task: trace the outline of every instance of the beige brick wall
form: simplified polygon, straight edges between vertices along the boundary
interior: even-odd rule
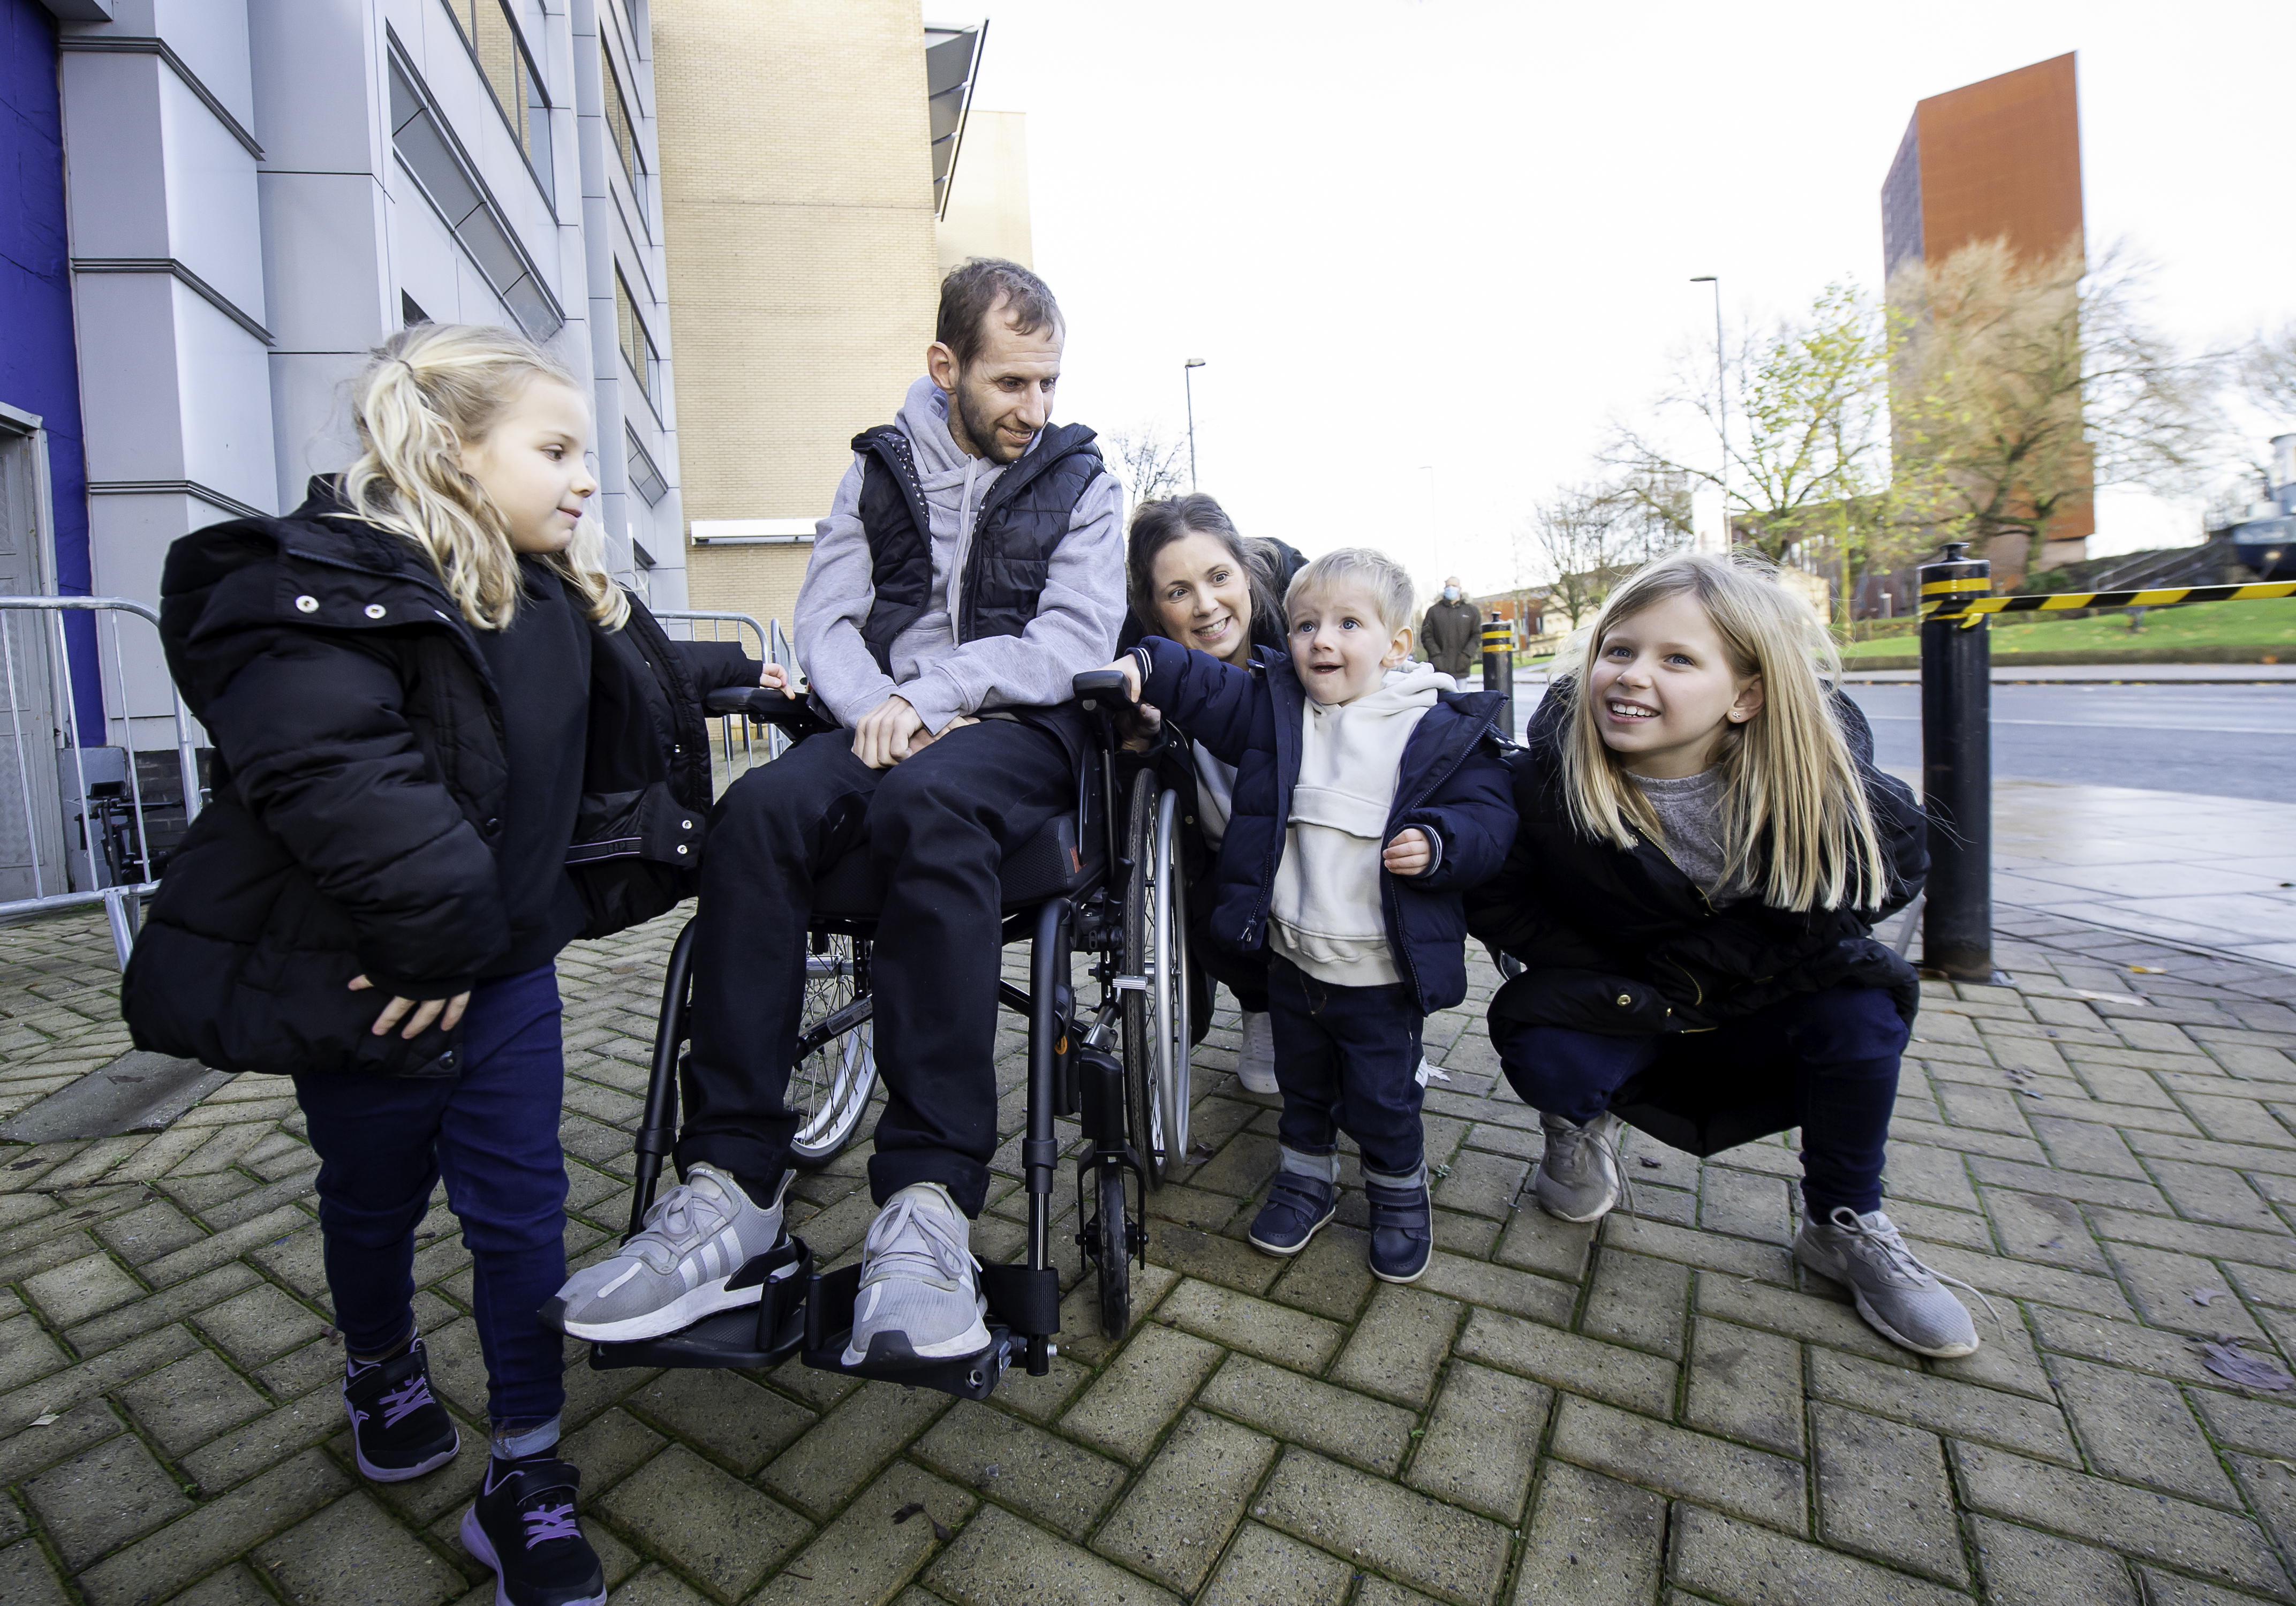
[[[653,0],[652,13],[685,513],[689,520],[816,517],[826,512],[858,430],[890,420],[931,340],[939,284],[920,0]],[[734,610],[788,622],[808,547],[689,548],[689,586],[695,608]]]

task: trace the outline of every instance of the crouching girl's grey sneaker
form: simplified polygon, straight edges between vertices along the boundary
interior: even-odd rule
[[[990,1340],[984,1319],[988,1303],[979,1288],[978,1264],[969,1250],[969,1223],[944,1186],[922,1182],[894,1192],[867,1233],[851,1337],[841,1358],[846,1366],[911,1367],[980,1354]]]
[[[1944,1277],[1920,1262],[1905,1245],[1898,1229],[1880,1210],[1862,1216],[1845,1206],[1835,1208],[1826,1220],[1806,1217],[1794,1245],[1795,1256],[1802,1264],[1851,1290],[1859,1315],[1886,1339],[1917,1354],[1943,1359],[1968,1356],[1980,1346],[1972,1317],[1957,1298],[1942,1284],[1959,1280]]]
[[[1582,1127],[1556,1115],[1541,1114],[1546,1147],[1532,1185],[1535,1198],[1545,1211],[1568,1222],[1583,1223],[1598,1220],[1617,1204],[1621,1188],[1615,1131],[1623,1123],[1607,1111]]]
[[[770,1252],[783,1238],[783,1200],[789,1182],[786,1175],[769,1208],[757,1205],[734,1178],[707,1164],[698,1164],[646,1214],[644,1228],[611,1257],[575,1274],[544,1310],[570,1338],[621,1343],[676,1332],[718,1311],[755,1305],[762,1296],[761,1282],[729,1290],[727,1283],[750,1258]]]

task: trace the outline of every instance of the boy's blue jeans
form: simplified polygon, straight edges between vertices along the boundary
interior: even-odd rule
[[[1662,1061],[1688,1064],[1716,1077],[1790,1063],[1793,1069],[1795,1116],[1801,1133],[1805,1206],[1811,1216],[1822,1219],[1844,1204],[1863,1215],[1879,1209],[1885,1146],[1908,1028],[1886,991],[1841,986],[1787,999],[1708,1032],[1610,1036],[1552,1027],[1528,1026],[1494,1016],[1489,1025],[1506,1078],[1525,1103],[1581,1126],[1607,1110],[1613,1095],[1633,1076]]]
[[[473,1259],[473,1315],[489,1379],[489,1410],[497,1442],[530,1454],[551,1444],[563,1401],[562,1338],[540,1324],[535,1313],[564,1282],[563,1210],[568,1184],[558,1136],[563,1079],[560,1000],[554,965],[475,987],[463,1020],[463,1075],[455,1078],[296,1077],[309,1141],[323,1160],[317,1180],[327,1277],[340,1329],[351,1354],[381,1354],[400,1344],[411,1331],[414,1234],[441,1175]]]
[[[1286,1157],[1333,1157],[1329,1174],[1336,1176],[1337,1135],[1342,1131],[1357,1141],[1366,1176],[1396,1184],[1416,1183],[1423,1165],[1423,1089],[1415,1075],[1422,1057],[1423,1019],[1408,988],[1401,985],[1348,987],[1310,977],[1281,955],[1270,955],[1267,970],[1267,1001],[1272,1020],[1275,1076],[1284,1101],[1277,1129]]]

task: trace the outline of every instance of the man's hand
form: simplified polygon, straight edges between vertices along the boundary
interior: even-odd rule
[[[1414,876],[1423,873],[1432,862],[1433,855],[1428,838],[1420,828],[1413,827],[1398,832],[1385,848],[1382,856],[1383,866],[1389,873],[1402,876]]]
[[[417,1001],[394,996],[384,1007],[371,1031],[377,1037],[386,1036],[403,1017],[407,1022],[402,1037],[412,1040],[436,1021],[441,1029],[450,1031],[460,1022],[471,996],[467,990],[447,1000]],[[373,985],[363,973],[347,984],[349,990],[371,990]]]
[[[894,694],[862,717],[855,729],[852,752],[869,768],[887,768],[910,755],[914,748],[914,739],[924,730],[922,719],[906,700]]]
[[[762,666],[758,684],[763,688],[786,690],[788,683],[787,672],[783,667],[775,663],[768,661]]]

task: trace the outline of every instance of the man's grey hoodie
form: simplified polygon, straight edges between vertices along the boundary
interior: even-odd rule
[[[894,693],[905,698],[935,734],[956,717],[1069,701],[1073,675],[1110,662],[1128,606],[1120,486],[1105,471],[1086,488],[1052,558],[1036,616],[1021,636],[988,635],[959,645],[955,637],[958,588],[980,509],[1004,466],[959,449],[947,427],[947,397],[927,377],[910,387],[896,422],[909,441],[930,520],[932,579],[926,610],[894,640],[889,653],[893,674],[882,671],[859,634],[873,601],[871,556],[858,512],[865,459],[859,454],[840,484],[830,515],[817,523],[815,545],[795,609],[795,646],[813,688],[841,724],[850,727]]]

